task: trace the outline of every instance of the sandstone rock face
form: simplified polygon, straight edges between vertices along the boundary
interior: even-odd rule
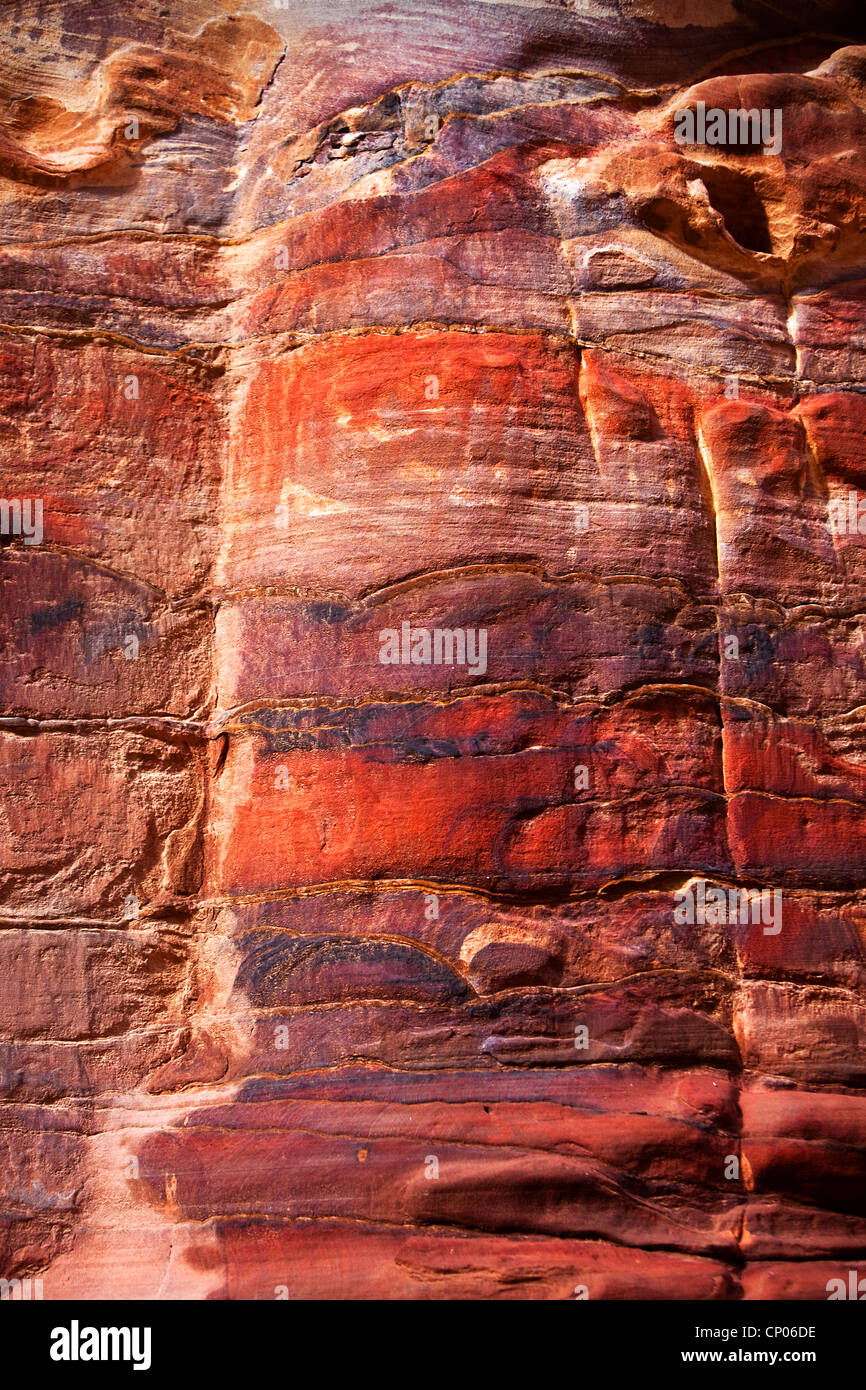
[[[866,396],[866,52],[852,12],[824,0],[784,7],[629,0],[374,5],[370,0],[55,4],[8,4],[0,66],[0,428],[2,432],[0,750],[0,1277],[42,1276],[46,1298],[825,1299],[830,1279],[866,1275]],[[768,112],[781,138],[766,144],[679,142],[678,111]]]

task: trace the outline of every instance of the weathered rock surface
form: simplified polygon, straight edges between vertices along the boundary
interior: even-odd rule
[[[855,12],[838,3],[684,7],[673,0],[396,5],[136,0],[132,5],[7,5],[0,59],[0,433],[3,497],[0,602],[0,1278],[41,1274],[46,1298],[825,1299],[830,1279],[866,1274],[866,450],[866,49]],[[780,149],[678,144],[675,112],[698,105],[782,112]],[[726,907],[683,919],[684,892]]]

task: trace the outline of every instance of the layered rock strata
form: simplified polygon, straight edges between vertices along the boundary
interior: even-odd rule
[[[7,6],[0,136],[0,426],[3,448],[0,956],[0,1276],[41,1276],[46,1298],[825,1299],[830,1279],[866,1276],[866,735],[864,731],[866,55],[850,13],[819,2],[781,17],[758,6],[631,4],[307,4],[75,4]],[[781,111],[781,148],[678,143],[677,111]]]

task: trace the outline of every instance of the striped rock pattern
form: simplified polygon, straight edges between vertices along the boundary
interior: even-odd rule
[[[372,0],[55,4],[6,5],[0,67],[0,427],[2,431],[0,925],[0,1276],[41,1276],[46,1298],[825,1299],[830,1278],[866,1275],[866,499],[866,396],[866,51],[851,12],[836,3],[705,5],[697,22],[677,0],[373,5]],[[782,112],[781,149],[678,144],[675,112],[698,105]],[[682,920],[687,893],[725,906]]]

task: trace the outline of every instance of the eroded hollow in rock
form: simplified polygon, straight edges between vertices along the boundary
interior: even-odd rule
[[[723,219],[728,233],[743,249],[772,255],[773,247],[766,210],[753,182],[747,175],[723,166],[703,169],[701,177],[712,206]]]

